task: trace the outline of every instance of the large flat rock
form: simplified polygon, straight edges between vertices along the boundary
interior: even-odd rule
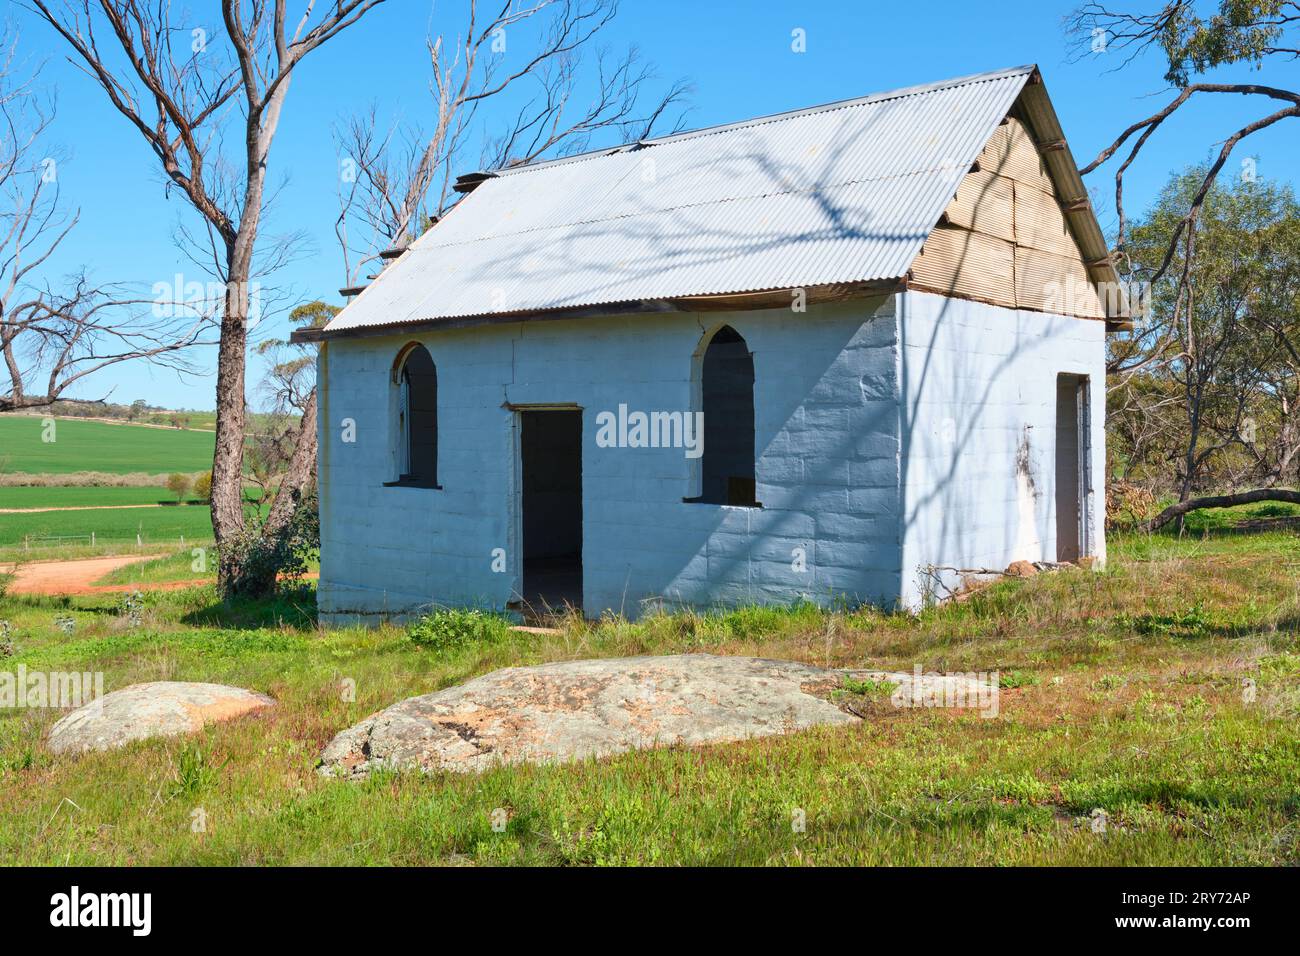
[[[52,726],[47,743],[51,750],[58,753],[113,749],[133,741],[159,736],[172,736],[192,733],[209,724],[236,718],[273,705],[275,700],[265,695],[237,687],[208,683],[179,682],[152,682],[133,685],[108,694],[66,715]]]
[[[819,725],[852,725],[860,720],[828,699],[847,673],[867,677],[866,672],[829,670],[791,661],[695,654],[673,656],[574,661],[499,670],[450,689],[407,699],[373,715],[335,737],[322,752],[322,774],[361,778],[373,769],[479,771],[500,763],[548,763],[611,755],[638,748],[715,743],[787,733]],[[870,674],[910,689],[913,674]]]

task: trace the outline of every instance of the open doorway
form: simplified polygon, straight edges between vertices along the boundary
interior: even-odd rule
[[[582,608],[582,411],[574,409],[548,410],[520,410],[523,595],[525,610],[543,614],[549,609]]]
[[[1090,552],[1088,537],[1089,523],[1087,514],[1090,486],[1090,438],[1088,377],[1061,373],[1057,378],[1056,417],[1055,486],[1057,562],[1075,562]]]

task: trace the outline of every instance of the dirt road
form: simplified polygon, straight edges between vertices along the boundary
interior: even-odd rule
[[[79,595],[116,592],[176,590],[215,583],[213,577],[176,580],[104,585],[94,585],[95,581],[121,567],[162,557],[167,555],[127,555],[71,560],[38,561],[20,565],[0,564],[0,573],[12,573],[16,576],[9,586],[8,593],[14,595]],[[314,571],[303,576],[303,580],[314,580],[319,576]]]
[[[126,555],[73,560],[40,561],[17,565],[0,565],[0,572],[15,574],[7,593],[18,595],[46,595],[95,593],[100,591],[131,590],[137,585],[94,586],[93,582],[120,567],[157,558],[164,555]],[[189,582],[179,582],[183,587]]]

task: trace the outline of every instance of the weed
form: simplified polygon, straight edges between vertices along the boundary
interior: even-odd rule
[[[437,650],[463,647],[475,643],[494,643],[509,637],[511,622],[501,615],[477,609],[465,609],[443,608],[423,616],[408,628],[408,638],[417,645]]]
[[[177,754],[175,770],[175,781],[171,789],[172,798],[191,797],[206,789],[215,781],[219,768],[214,767],[208,763],[204,754],[197,744],[185,744]]]
[[[1013,689],[1038,685],[1042,679],[1036,674],[1023,671],[1014,670],[1001,673],[999,677],[999,686],[1004,689]]]
[[[845,674],[842,681],[842,689],[849,693],[863,696],[880,697],[889,698],[899,685],[891,681],[870,679],[858,680]]]

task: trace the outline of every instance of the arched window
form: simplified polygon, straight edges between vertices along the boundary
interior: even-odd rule
[[[698,502],[756,507],[754,386],[755,380],[753,358],[743,338],[731,326],[723,326],[712,337],[702,358],[701,395],[704,443],[701,469],[701,493]]]
[[[399,358],[400,366],[396,376],[398,389],[397,440],[398,483],[437,488],[437,376],[436,367],[429,353],[421,344],[408,346]]]

